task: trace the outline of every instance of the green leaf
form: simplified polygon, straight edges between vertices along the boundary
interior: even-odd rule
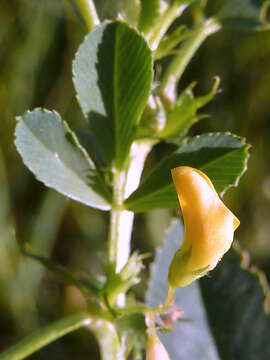
[[[225,27],[250,30],[270,30],[270,24],[267,18],[267,12],[270,4],[268,0],[231,0],[226,3],[217,16],[221,23]]]
[[[135,129],[138,124],[150,93],[152,78],[152,57],[150,49],[141,35],[124,23],[118,21],[111,23],[103,23],[87,36],[77,52],[73,65],[74,82],[78,99],[85,116],[89,120],[92,131],[95,135],[100,146],[102,155],[106,163],[111,164],[114,158],[117,167],[122,168],[130,149],[131,144],[135,135]]]
[[[99,343],[102,360],[122,360],[121,349],[118,336],[114,327],[111,323],[105,320],[93,318],[88,314],[84,313],[77,313],[69,316],[61,320],[55,322],[47,326],[42,328],[32,335],[27,337],[0,355],[0,360],[20,360],[25,358],[49,344],[67,334],[84,327],[90,329],[95,335]]]
[[[110,194],[96,170],[94,164],[89,157],[86,152],[79,143],[75,135],[57,113],[39,109],[36,109],[18,118],[18,122],[15,133],[16,137],[15,144],[27,167],[35,174],[37,178],[48,186],[73,199],[81,202],[89,206],[104,210],[110,210]]]
[[[212,88],[209,93],[203,96],[198,97],[194,97],[193,88],[197,84],[193,83],[186,88],[179,96],[173,109],[169,110],[167,114],[166,123],[164,129],[157,135],[160,137],[165,139],[169,138],[173,138],[185,135],[188,131],[192,125],[205,116],[197,114],[197,111],[211,101],[216,94],[219,86],[220,81],[217,76],[214,81]]]
[[[161,8],[161,0],[140,0],[141,5],[141,9],[139,21],[139,25],[138,27],[140,31],[146,33],[150,30],[152,30],[152,29],[156,22],[159,17]]]
[[[184,309],[184,319],[179,321],[172,332],[159,334],[162,341],[172,359],[183,360],[219,360],[217,353],[216,346],[208,325],[205,311],[197,282],[196,282],[185,288],[177,289],[175,293],[176,297],[175,305]],[[161,303],[164,303],[168,290],[168,271],[171,260],[183,241],[184,233],[182,222],[178,220],[174,220],[171,225],[166,234],[162,248],[158,250],[154,263],[152,265],[146,300],[148,305],[152,306],[156,306]]]
[[[269,309],[269,290],[265,286],[266,281],[263,274],[247,264],[247,257],[233,249],[227,253],[208,277],[206,276],[187,287],[176,289],[176,300],[175,305],[182,308],[184,312],[183,317],[176,325],[173,331],[169,333],[160,333],[161,340],[166,347],[172,359],[185,360],[216,360],[220,359],[227,360],[243,359],[247,360],[258,359],[263,360],[269,359],[270,355],[269,339],[270,335],[270,317],[264,309]],[[152,268],[146,302],[150,305],[155,306],[164,301],[168,288],[168,269],[175,251],[180,247],[184,237],[182,222],[174,221],[166,234],[163,247],[158,253]],[[178,345],[181,338],[181,346]]]
[[[177,196],[171,177],[171,169],[183,165],[191,166],[200,169],[208,175],[219,193],[224,193],[230,186],[237,186],[239,180],[247,168],[248,152],[249,145],[245,144],[245,139],[236,136],[229,133],[211,133],[191,138],[188,142],[160,162],[134,193],[125,201],[125,207],[130,210],[136,212],[141,212],[153,209],[179,207]]]
[[[216,341],[217,347],[222,359],[230,360],[237,359],[253,360],[252,359],[268,360],[270,356],[269,337],[270,339],[270,316],[265,311],[269,306],[269,289],[266,288],[267,281],[263,274],[254,267],[250,267],[247,261],[247,255],[237,251],[231,250],[223,259],[212,273],[210,278],[205,277],[200,280],[200,286],[211,329]]]

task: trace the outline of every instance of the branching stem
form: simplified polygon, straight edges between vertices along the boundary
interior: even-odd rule
[[[183,43],[178,53],[174,58],[166,70],[163,77],[160,88],[160,93],[162,97],[166,99],[172,104],[175,100],[177,92],[177,85],[185,70],[190,61],[198,49],[202,44],[208,36],[220,30],[220,25],[216,19],[212,18],[204,21],[199,25],[197,25],[190,31],[190,35]]]

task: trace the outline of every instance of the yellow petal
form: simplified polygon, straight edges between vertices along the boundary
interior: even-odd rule
[[[169,272],[169,282],[171,286],[176,287],[186,286],[196,279],[204,275],[209,271],[213,269],[221,258],[229,249],[233,240],[233,234],[235,229],[239,226],[240,222],[228,208],[224,204],[219,197],[210,179],[202,171],[186,166],[181,166],[172,170],[172,175],[178,196],[183,215],[185,227],[185,238],[182,246],[176,253],[171,264]]]
[[[148,336],[147,340],[146,351],[146,360],[170,360],[170,358],[164,346],[161,342],[156,334],[152,333],[151,332]]]

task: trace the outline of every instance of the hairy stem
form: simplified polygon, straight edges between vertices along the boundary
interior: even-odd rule
[[[181,47],[179,52],[174,58],[169,66],[165,72],[161,83],[160,90],[161,96],[171,103],[175,101],[177,90],[177,85],[185,70],[190,61],[198,49],[208,36],[220,30],[220,24],[213,18],[212,18],[205,21],[191,30],[191,34],[184,42]]]
[[[134,213],[123,208],[124,199],[126,198],[138,187],[145,160],[147,155],[151,149],[152,145],[151,143],[141,142],[137,142],[132,145],[129,163],[126,170],[121,171],[115,170],[114,174],[113,189],[113,203],[110,220],[109,239],[109,261],[114,267],[116,273],[120,272],[123,267],[127,262],[130,254],[130,243],[133,225]]]
[[[113,266],[116,272],[121,271],[119,263],[122,262],[119,258],[120,254],[119,247],[119,240],[121,233],[121,222],[123,212],[122,207],[123,202],[125,185],[126,181],[126,175],[125,171],[120,171],[115,168],[113,176],[113,201],[112,208],[110,216],[109,243],[109,261]]]

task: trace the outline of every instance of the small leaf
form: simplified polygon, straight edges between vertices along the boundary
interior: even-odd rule
[[[141,123],[137,130],[136,137],[141,138],[164,139],[162,140],[179,145],[182,140],[184,135],[186,134],[193,124],[208,116],[204,114],[198,114],[197,111],[211,101],[216,94],[217,93],[220,81],[218,77],[214,78],[214,83],[209,93],[203,96],[194,97],[193,89],[196,85],[195,81],[192,83],[183,91],[182,91],[175,103],[173,108],[165,110],[166,106],[165,107],[159,97],[152,95],[150,97],[146,108],[143,114]]]
[[[229,133],[210,133],[191,138],[188,142],[170,155],[161,161],[140,186],[125,202],[126,209],[136,212],[141,212],[153,209],[179,207],[177,196],[174,187],[171,176],[171,169],[181,165],[188,165],[200,169],[208,175],[219,193],[224,193],[230,186],[237,186],[239,180],[247,168],[248,152],[249,145],[245,144],[245,139],[236,136]]]
[[[138,124],[150,93],[152,78],[152,57],[150,49],[141,35],[124,23],[118,21],[111,23],[103,23],[87,36],[77,52],[73,65],[74,82],[78,99],[85,116],[89,120],[92,131],[95,135],[106,163],[111,164],[114,158],[117,167],[121,168],[125,161],[135,134],[135,129]]]
[[[79,143],[75,135],[57,113],[39,109],[36,109],[18,118],[18,122],[15,133],[16,137],[15,144],[27,167],[35,174],[37,178],[48,186],[73,199],[81,202],[89,206],[104,210],[110,210],[110,194],[96,170],[93,163],[88,156],[86,152]]]
[[[195,83],[193,83],[184,90],[179,96],[173,109],[168,111],[166,124],[164,128],[158,136],[165,139],[168,138],[172,138],[182,136],[186,134],[192,125],[202,118],[201,116],[197,114],[198,109],[204,106],[213,99],[217,92],[218,88],[220,82],[218,77],[216,77],[212,88],[209,93],[203,96],[198,97],[194,97],[193,90]]]
[[[225,27],[250,30],[270,30],[270,24],[267,18],[267,11],[270,4],[268,0],[231,0],[226,3],[217,16],[221,23]]]
[[[143,268],[143,260],[149,256],[146,254],[139,254],[135,251],[129,258],[128,262],[125,265],[120,272],[115,274],[111,269],[110,265],[106,270],[107,279],[107,283],[105,284],[104,291],[108,296],[110,303],[114,303],[118,295],[122,293],[126,293],[129,289],[140,282],[140,278],[139,277],[140,273]]]
[[[185,288],[177,289],[175,293],[176,297],[175,305],[183,309],[184,313],[183,318],[176,325],[172,332],[159,334],[162,341],[172,359],[183,360],[219,360],[215,343],[209,328],[205,311],[197,282],[196,282]],[[146,300],[148,305],[152,306],[156,306],[164,302],[168,291],[168,269],[175,252],[179,249],[184,237],[184,232],[182,222],[178,220],[174,220],[166,233],[163,246],[159,249],[154,262],[152,265]]]

